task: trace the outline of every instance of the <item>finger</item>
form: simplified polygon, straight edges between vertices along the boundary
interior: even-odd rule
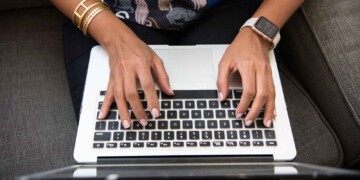
[[[267,79],[265,75],[266,73],[266,69],[261,67],[257,67],[258,69],[256,73],[256,83],[255,81],[256,87],[256,93],[254,101],[251,107],[249,112],[245,118],[245,123],[248,124],[252,123],[257,118],[265,103],[267,99],[268,90]]]
[[[140,83],[145,94],[149,109],[154,119],[160,115],[159,112],[159,103],[155,87],[155,84],[152,77],[150,69],[143,68],[139,68],[142,70],[138,71],[138,75],[140,82]]]
[[[101,109],[99,114],[98,119],[105,119],[107,116],[112,103],[114,102],[114,95],[113,90],[114,84],[113,86],[113,81],[114,80],[110,79],[108,85],[107,90],[105,95],[103,105],[102,103]]]
[[[265,109],[263,122],[266,127],[271,127],[271,124],[276,115],[275,104],[275,100],[276,96],[275,89],[272,76],[271,75],[271,74],[267,76],[268,82],[268,89],[269,95],[267,101],[265,105]]]
[[[124,128],[126,129],[130,128],[131,124],[130,115],[129,117],[128,107],[126,101],[124,89],[124,83],[121,77],[119,76],[115,76],[117,77],[115,82],[116,82],[114,86],[114,95],[118,110],[121,122]]]
[[[230,69],[228,61],[226,61],[225,62],[224,57],[220,62],[218,66],[218,71],[217,84],[218,92],[219,90],[218,96],[220,101],[221,101],[225,100],[228,95],[229,83]]]
[[[164,64],[163,62],[158,55],[154,52],[153,55],[153,60],[154,64],[152,68],[156,77],[157,77],[159,87],[161,90],[163,92],[168,95],[174,95],[174,93],[171,87],[169,82],[169,78],[164,66]]]
[[[126,88],[124,85],[125,92],[125,96],[130,105],[135,116],[139,122],[142,126],[146,126],[148,122],[148,118],[145,112],[141,102],[140,99],[137,89],[136,82],[136,78],[135,74],[125,73],[124,72],[123,80],[126,85]]]
[[[240,119],[247,110],[249,106],[252,99],[254,98],[256,90],[255,83],[255,71],[252,66],[248,66],[245,68],[241,69],[241,67],[238,67],[240,75],[241,75],[242,81],[243,90],[241,98],[238,106],[236,110],[236,118],[239,119]],[[245,125],[249,126],[253,123],[250,121]]]

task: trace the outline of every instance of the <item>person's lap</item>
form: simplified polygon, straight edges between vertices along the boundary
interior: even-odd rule
[[[280,65],[280,74],[287,104],[289,114],[298,154],[295,161],[304,162],[334,166],[340,165],[342,161],[341,146],[321,114],[308,96],[285,66]],[[137,35],[141,39],[148,44],[172,44],[183,45],[206,44],[230,44],[238,32],[241,26],[251,15],[256,9],[260,2],[240,1],[228,1],[212,9],[209,13],[205,14],[182,31],[173,31],[159,30],[145,27],[132,22],[124,21]],[[73,25],[67,24],[64,31],[65,35],[64,42],[65,59],[69,83],[70,88],[75,111],[78,118],[81,103],[90,51],[93,46],[97,44],[94,40],[84,37]],[[276,59],[281,59],[278,55]]]

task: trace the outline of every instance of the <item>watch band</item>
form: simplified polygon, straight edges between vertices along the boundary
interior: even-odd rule
[[[271,42],[272,43],[272,47],[270,48],[274,49],[276,47],[280,40],[281,39],[279,31],[278,31],[273,39],[272,39],[268,37],[267,36],[256,29],[255,25],[258,21],[261,18],[251,18],[247,20],[240,29],[240,31],[245,27],[251,27],[256,33],[260,35],[265,39]]]

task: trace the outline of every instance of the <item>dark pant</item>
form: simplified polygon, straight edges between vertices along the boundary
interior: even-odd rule
[[[162,30],[150,28],[134,23],[135,22],[124,21],[137,35],[141,39],[148,44],[188,45],[203,44],[230,44],[238,33],[241,26],[245,21],[251,17],[258,7],[261,1],[247,0],[226,0],[204,14],[197,20],[190,24],[184,30],[176,31]],[[65,59],[69,84],[73,103],[77,119],[79,119],[79,112],[83,94],[84,86],[91,48],[97,44],[93,39],[84,37],[80,31],[75,26],[70,23],[66,23],[64,30],[64,43]]]

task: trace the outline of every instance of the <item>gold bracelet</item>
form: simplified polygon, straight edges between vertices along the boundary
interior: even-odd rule
[[[92,5],[86,6],[84,3],[89,0],[82,0],[75,9],[73,16],[73,23],[80,29],[82,29],[82,27],[81,27],[84,16],[87,14],[90,9],[100,4],[104,4],[103,3],[102,1],[96,3],[90,4]],[[82,14],[79,14],[78,11],[80,8],[81,7],[85,9]]]
[[[100,13],[105,10],[106,10],[110,9],[106,6],[104,5],[98,7],[93,10],[92,11],[87,17],[84,23],[82,30],[84,35],[87,36],[88,36],[87,33],[89,26],[94,17],[95,17]]]

